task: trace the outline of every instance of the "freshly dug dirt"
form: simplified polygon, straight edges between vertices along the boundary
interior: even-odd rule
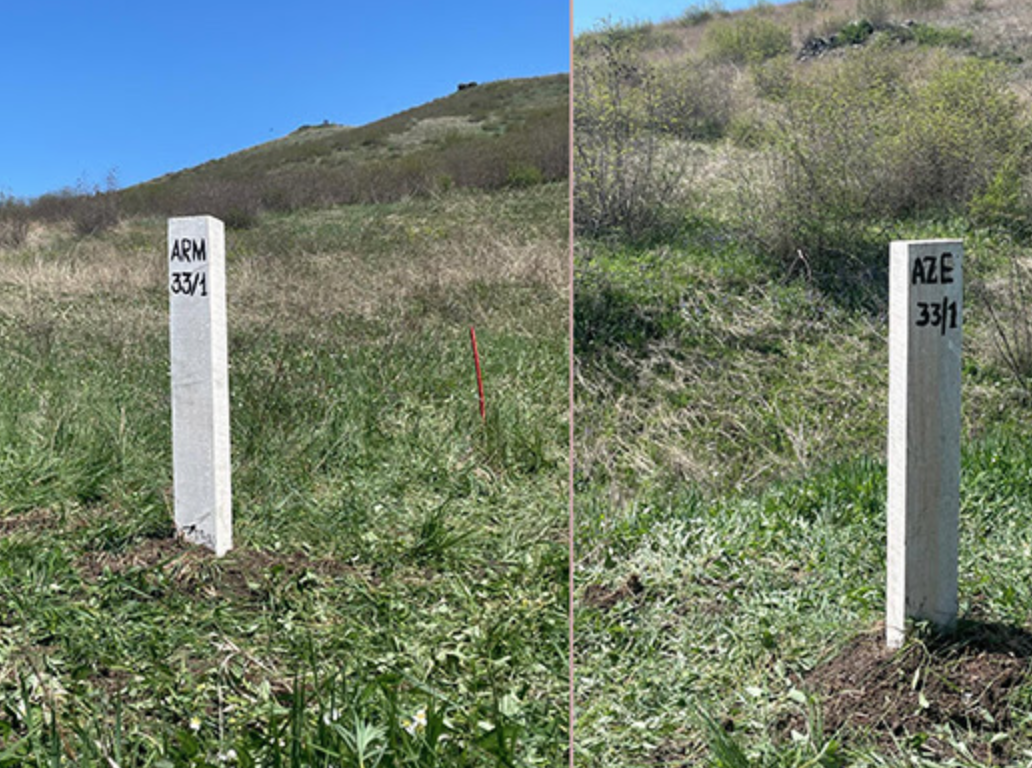
[[[1023,629],[1000,624],[966,621],[951,635],[912,641],[894,653],[885,648],[883,628],[855,638],[842,651],[807,674],[800,684],[820,699],[825,735],[839,734],[839,739],[873,741],[882,749],[893,750],[900,744],[915,745],[929,755],[944,758],[956,755],[956,750],[936,732],[947,724],[977,759],[986,763],[1006,757],[1006,740],[991,742],[994,734],[1007,732],[1011,726],[1010,701],[1013,690],[1025,680],[1032,655],[1032,635]],[[803,726],[799,717],[785,724],[785,731]]]

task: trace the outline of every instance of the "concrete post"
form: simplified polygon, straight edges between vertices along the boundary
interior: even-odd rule
[[[957,609],[960,452],[960,420],[963,245],[960,241],[949,240],[896,241],[890,245],[888,466],[886,642],[893,649],[904,643],[906,619],[926,620],[946,630],[956,621]]]
[[[168,235],[174,496],[176,529],[189,541],[209,547],[219,557],[232,547],[231,476],[229,418],[229,394],[225,281],[225,247],[223,222],[209,216],[168,219]]]

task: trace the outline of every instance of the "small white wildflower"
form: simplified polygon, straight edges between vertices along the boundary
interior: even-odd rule
[[[329,711],[324,713],[322,718],[324,723],[328,725],[339,720],[341,712],[335,708],[333,708]]]
[[[189,727],[192,731],[196,732],[200,730],[201,724],[200,718],[196,716],[191,716],[189,723]]]
[[[235,749],[231,748],[223,753],[219,753],[218,758],[220,762],[236,762],[238,756]]]
[[[424,730],[427,724],[427,717],[425,709],[421,709],[416,712],[411,721],[407,720],[403,723],[404,729],[411,735],[413,735]]]

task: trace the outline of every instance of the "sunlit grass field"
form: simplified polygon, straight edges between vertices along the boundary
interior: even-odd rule
[[[234,549],[221,560],[175,539],[172,518],[165,219],[128,219],[96,236],[77,237],[70,224],[34,225],[20,245],[0,253],[0,765],[357,765],[369,766],[558,765],[566,748],[567,186],[553,184],[489,193],[452,192],[392,203],[262,215],[251,228],[227,232]],[[469,335],[476,326],[488,416],[481,422]]]
[[[809,676],[857,639],[880,633],[885,609],[885,539],[888,330],[886,283],[879,278],[836,292],[762,261],[750,248],[705,227],[684,232],[679,242],[632,247],[584,239],[577,244],[577,411],[575,626],[578,766],[708,765],[723,768],[756,766],[1023,765],[1032,752],[1032,688],[1024,677],[1007,695],[1005,710],[989,707],[979,682],[970,681],[968,719],[947,720],[916,672],[900,685],[914,701],[884,702],[885,711],[907,710],[935,724],[888,735],[879,725],[845,731],[823,728],[830,698],[814,692]],[[891,237],[917,240],[960,232],[966,247],[960,563],[960,646],[977,655],[979,632],[1001,632],[1015,644],[1014,657],[1025,664],[1029,608],[1032,496],[1027,397],[1002,361],[988,307],[1002,314],[1009,258],[1024,263],[1029,249],[954,220],[898,222]],[[908,647],[940,675],[939,660],[919,633]],[[1004,654],[1005,643],[981,647],[982,654]]]

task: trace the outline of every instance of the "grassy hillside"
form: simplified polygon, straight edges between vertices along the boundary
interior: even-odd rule
[[[229,333],[235,548],[221,560],[176,540],[172,523],[165,206],[180,190],[225,184],[210,201],[231,204],[233,185],[278,178],[296,166],[319,174],[322,163],[288,159],[290,148],[314,140],[319,157],[342,168],[373,148],[322,139],[337,129],[317,129],[127,191],[84,198],[117,214],[90,228],[86,208],[45,209],[63,200],[40,201],[0,245],[0,605],[0,765],[557,766],[566,747],[567,530],[564,483],[567,471],[567,184],[542,180],[492,189],[454,187],[401,197],[388,185],[379,202],[258,209],[244,226],[227,230]],[[481,95],[463,93],[376,129],[351,129],[383,142],[433,120],[481,117],[500,121],[495,140],[516,162],[537,163],[505,141],[534,123],[540,90],[555,97],[562,84],[544,81],[487,85]],[[488,416],[481,422],[469,335],[477,328]],[[428,139],[415,149],[436,162],[466,139]],[[149,189],[160,214],[132,213],[133,198]]]
[[[673,23],[601,29],[578,39],[575,76],[577,445],[577,740],[581,765],[841,766],[922,764],[1023,765],[1032,751],[1032,687],[1027,677],[1032,597],[1028,590],[1030,348],[1028,344],[1030,119],[1024,58],[1031,40],[1015,31],[1027,9],[1010,2],[806,2],[733,14],[698,6]],[[891,239],[962,237],[967,258],[963,371],[960,630],[946,639],[919,628],[901,654],[886,654],[879,641],[885,582],[885,449],[887,394],[887,252]],[[1005,37],[993,35],[1005,18],[1016,22]]]
[[[259,214],[342,204],[390,202],[409,196],[423,196],[458,188],[494,189],[527,186],[564,179],[568,171],[568,75],[557,75],[483,83],[360,127],[328,125],[302,126],[288,136],[123,190],[72,190],[42,196],[27,206],[10,204],[0,212],[0,222],[30,219],[54,221],[72,219],[81,234],[92,234],[124,218],[139,215],[189,215],[202,211],[218,216],[234,229],[254,226]]]

